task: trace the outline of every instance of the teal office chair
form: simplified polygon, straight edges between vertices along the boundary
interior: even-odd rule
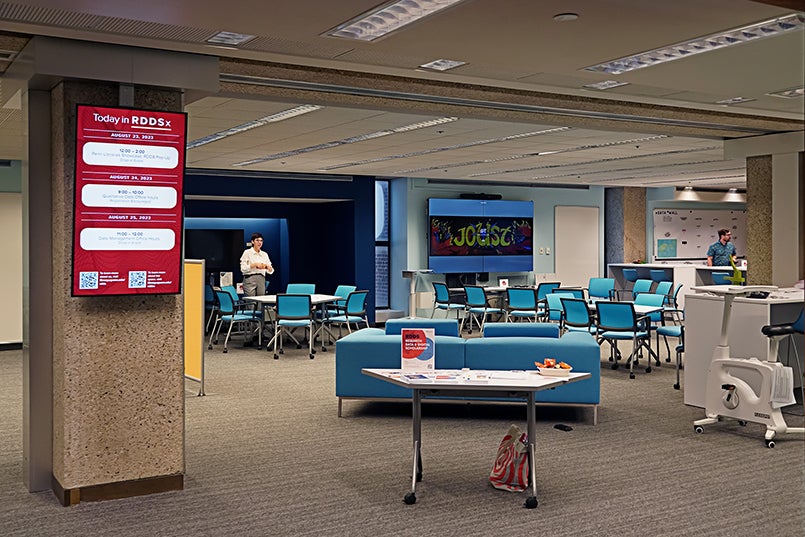
[[[228,325],[223,347],[223,353],[228,353],[227,346],[232,333],[233,327],[237,326],[237,332],[246,335],[247,331],[255,328],[259,328],[260,323],[260,319],[251,312],[246,312],[238,311],[236,303],[228,292],[223,290],[215,290],[218,306],[218,314],[210,336],[208,347],[210,351],[215,343],[217,345],[220,331],[224,324]]]
[[[659,337],[663,337],[668,354],[665,362],[670,362],[671,358],[670,352],[670,347],[668,343],[668,338],[673,337],[678,339],[678,344],[675,348],[676,356],[676,381],[674,385],[674,389],[680,389],[680,380],[679,371],[681,367],[681,356],[684,351],[684,325],[678,324],[673,324],[669,325],[665,324],[665,319],[663,319],[663,324],[655,329],[656,337],[656,348],[658,356],[659,354]]]
[[[542,282],[537,285],[536,291],[536,295],[538,311],[538,316],[544,319],[547,315],[547,296],[562,285],[560,282]]]
[[[572,298],[585,299],[585,290],[582,288],[568,288],[558,287],[551,292],[554,293],[568,293],[574,296]]]
[[[618,340],[632,341],[632,351],[627,361],[629,368],[629,378],[634,380],[634,365],[641,349],[646,347],[650,348],[650,335],[645,324],[641,324],[635,312],[633,302],[598,302],[597,307],[599,340],[602,344],[605,340],[610,346],[611,369],[618,369],[621,356],[618,346]],[[650,366],[646,372],[651,371]]]
[[[354,324],[356,329],[360,328],[360,323],[364,323],[368,329],[369,325],[366,313],[366,303],[368,292],[368,290],[354,291],[349,294],[345,302],[345,306],[343,312],[335,315],[326,317],[323,324],[332,338],[332,333],[328,328],[333,325],[338,325],[339,329],[339,340],[342,336],[342,329],[345,324],[349,333],[352,333],[352,325]]]
[[[664,303],[668,303],[668,296],[671,291],[673,287],[673,282],[665,280],[667,281],[659,281],[653,291],[654,294],[664,295],[666,299]]]
[[[622,271],[623,276],[625,281],[633,283],[638,279],[638,273],[637,269],[631,268],[624,268]]]
[[[455,311],[457,320],[459,316],[459,311],[465,310],[465,305],[462,303],[454,302],[450,294],[449,289],[445,283],[439,282],[433,282],[432,284],[435,292],[433,309],[432,311],[431,318],[433,318],[436,311],[439,310],[445,311],[446,317],[450,317],[450,312]]]
[[[289,283],[286,287],[286,294],[306,294],[310,295],[315,294],[316,290],[315,291],[316,286],[315,284],[297,283]]]
[[[274,338],[274,360],[279,358],[277,347],[279,342],[279,354],[283,354],[282,344],[283,335],[287,335],[297,343],[297,349],[302,347],[291,332],[297,328],[303,327],[308,333],[309,358],[313,360],[315,352],[313,348],[314,323],[312,313],[311,294],[277,294]]]
[[[555,322],[561,324],[564,316],[561,298],[575,298],[572,293],[562,292],[555,290],[546,296],[546,307],[544,319],[550,322]]]
[[[562,330],[567,332],[574,331],[582,331],[587,332],[593,335],[597,335],[597,327],[595,324],[593,316],[586,301],[582,299],[562,297],[560,300],[562,305],[563,317],[561,324]]]
[[[634,305],[639,305],[652,306],[658,308],[657,311],[651,313],[643,317],[640,321],[649,332],[649,337],[651,336],[651,332],[656,330],[663,322],[664,318],[664,310],[663,306],[666,295],[654,293],[641,293],[635,297]],[[660,367],[659,353],[655,353],[655,365]],[[651,372],[650,356],[649,358],[649,364],[646,371]]]
[[[333,296],[341,297],[341,299],[327,305],[324,311],[324,317],[328,317],[334,315],[338,315],[343,313],[345,308],[347,299],[351,293],[357,290],[357,287],[353,285],[338,285],[333,293]],[[321,312],[317,312],[318,317],[322,316]]]
[[[482,332],[487,318],[490,314],[499,316],[503,314],[503,310],[498,307],[492,307],[489,302],[489,298],[484,287],[475,285],[468,285],[464,287],[466,299],[466,314],[461,324],[460,331],[463,331],[465,321],[469,319],[468,333],[472,334],[473,322],[477,325]]]
[[[535,322],[538,316],[538,302],[536,298],[536,290],[530,287],[526,288],[510,288],[506,289],[507,300],[506,309],[506,322],[510,322],[518,320],[523,320]]]
[[[668,281],[665,269],[649,269],[649,275],[650,279],[655,282],[659,282]]]
[[[205,310],[207,313],[207,320],[205,324],[205,334],[210,332],[210,326],[216,318],[217,306],[217,300],[215,295],[215,291],[212,285],[208,283],[204,285],[205,291],[204,301],[205,305]]]
[[[618,290],[621,291],[630,291],[630,297],[626,300],[634,300],[638,294],[651,292],[651,290],[654,284],[653,280],[647,279],[639,279],[635,281],[633,286],[631,290]]]
[[[609,300],[614,298],[615,288],[615,282],[614,278],[606,278],[594,277],[589,279],[587,290],[587,296],[590,301],[603,300]]]
[[[712,279],[714,285],[732,285],[732,282],[726,279],[727,278],[732,276],[732,274],[728,272],[712,272]]]

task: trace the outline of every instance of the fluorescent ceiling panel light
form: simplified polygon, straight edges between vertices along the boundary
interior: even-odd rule
[[[766,95],[778,97],[791,98],[802,97],[805,93],[805,86],[801,86],[769,93]]]
[[[372,41],[418,20],[458,3],[464,0],[399,0],[394,2],[384,4],[327,32],[329,36],[366,41]]]
[[[444,117],[416,123],[400,127],[367,133],[329,142],[292,150],[232,164],[232,166],[242,167],[278,159],[292,157],[297,155],[330,148],[374,139],[390,135],[397,134],[457,121],[458,117]]]
[[[191,149],[237,134],[268,124],[285,120],[321,109],[323,106],[313,105],[302,105],[287,110],[238,125],[233,127],[192,141],[187,144],[187,149]]]
[[[253,35],[222,31],[209,38],[206,42],[211,44],[231,46],[238,46],[256,37]]]
[[[802,30],[805,25],[805,13],[796,13],[789,15],[769,20],[715,34],[686,41],[665,47],[644,52],[584,68],[587,71],[619,74],[675,60],[705,52],[777,35],[788,32]]]
[[[606,90],[622,86],[629,85],[629,82],[622,82],[614,80],[608,80],[600,82],[591,84],[587,84],[582,87],[587,88],[599,90]]]
[[[445,71],[467,64],[463,61],[444,59],[439,59],[418,66],[421,68],[433,70],[438,71]]]
[[[721,100],[716,102],[715,104],[730,105],[739,104],[753,101],[756,99],[741,97],[737,97]]]

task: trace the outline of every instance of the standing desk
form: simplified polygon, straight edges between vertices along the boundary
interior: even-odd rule
[[[258,339],[258,348],[262,348],[262,337],[265,326],[265,321],[267,309],[276,305],[277,299],[277,294],[270,295],[244,296],[243,300],[257,303],[263,308],[263,314]],[[311,304],[320,306],[322,313],[322,320],[324,317],[325,304],[343,300],[343,297],[334,295],[316,294],[311,295]],[[311,339],[315,342],[315,338],[320,332],[322,328],[321,325],[315,332],[311,334]],[[267,342],[266,346],[267,350],[272,343],[277,334],[274,334],[271,339]]]
[[[527,450],[529,461],[529,474],[531,493],[524,504],[528,508],[537,508],[535,451],[536,439],[536,423],[535,392],[556,387],[591,377],[590,373],[571,373],[566,377],[556,377],[542,376],[535,371],[466,370],[462,371],[450,370],[438,370],[426,373],[403,372],[399,370],[362,368],[363,374],[401,386],[413,389],[413,469],[410,492],[404,496],[405,503],[409,505],[416,503],[416,483],[422,479],[421,446],[421,402],[423,396],[474,397],[504,399],[527,399]],[[411,375],[426,378],[418,379],[405,375]]]

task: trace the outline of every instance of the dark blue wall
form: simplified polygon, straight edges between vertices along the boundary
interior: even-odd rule
[[[282,291],[287,283],[315,283],[318,292],[330,293],[340,284],[351,284],[368,291],[367,308],[370,312],[370,322],[374,321],[375,270],[374,261],[374,220],[375,186],[373,177],[346,177],[344,181],[318,181],[306,176],[296,179],[285,174],[283,178],[261,177],[237,177],[209,175],[188,170],[185,182],[185,195],[257,198],[292,198],[286,202],[210,200],[185,200],[185,217],[191,218],[236,219],[281,219],[280,227],[287,224],[287,235],[281,228],[275,240],[281,244],[271,244],[267,236],[267,249],[278,274],[271,279],[274,292]],[[246,239],[254,231],[264,231],[246,228],[247,223],[243,223]],[[232,227],[234,221],[230,220],[223,227]]]

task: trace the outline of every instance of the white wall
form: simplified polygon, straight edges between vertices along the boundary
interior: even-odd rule
[[[0,192],[0,260],[0,297],[3,297],[0,309],[0,344],[22,342],[22,199],[21,193],[10,193]],[[50,249],[45,245],[43,261],[50,262]]]

